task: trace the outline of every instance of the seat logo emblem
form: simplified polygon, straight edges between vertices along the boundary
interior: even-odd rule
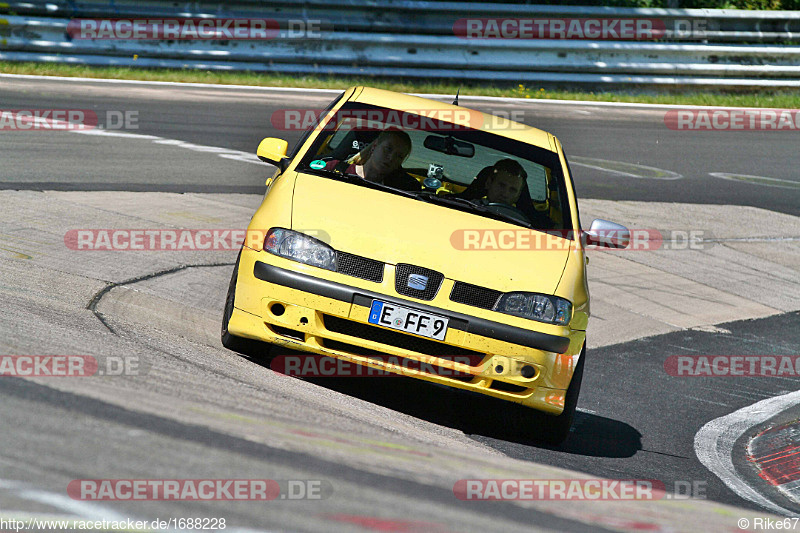
[[[419,274],[411,274],[408,279],[407,286],[410,288],[418,290],[425,290],[427,286],[428,281],[429,277]]]

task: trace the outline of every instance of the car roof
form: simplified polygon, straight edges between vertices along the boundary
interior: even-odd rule
[[[442,119],[461,125],[489,132],[512,139],[534,145],[548,150],[555,151],[555,144],[551,139],[552,135],[542,130],[517,122],[479,111],[426,98],[385,90],[367,87],[353,87],[353,95],[349,101],[370,104],[391,109],[415,111],[426,111],[439,114]]]

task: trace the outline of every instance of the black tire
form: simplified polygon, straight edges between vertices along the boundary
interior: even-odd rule
[[[513,404],[507,406],[502,413],[501,419],[503,427],[501,432],[514,438],[528,439],[556,446],[561,444],[568,438],[577,404],[582,380],[586,349],[584,345],[580,358],[565,396],[565,407],[561,414],[556,416],[548,415],[523,406]]]
[[[563,443],[569,435],[577,405],[582,381],[586,349],[584,344],[578,364],[576,367],[565,397],[565,406],[563,411],[560,415],[553,417],[548,417],[549,419],[545,425],[545,430],[542,435],[542,440],[548,444],[559,445]]]
[[[271,346],[270,344],[236,336],[232,334],[228,331],[228,326],[233,312],[236,286],[238,275],[238,271],[241,254],[240,249],[232,274],[226,298],[221,327],[221,342],[224,347],[231,350],[245,355],[257,357],[268,357],[270,352]]]

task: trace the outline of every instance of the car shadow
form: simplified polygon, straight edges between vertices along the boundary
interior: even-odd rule
[[[504,409],[516,407],[505,401],[408,377],[387,374],[359,377],[311,377],[295,378],[405,414],[435,424],[452,428],[476,437],[482,437],[573,454],[594,457],[624,458],[632,456],[642,448],[641,435],[636,429],[626,423],[580,410],[575,415],[570,436],[560,445],[554,446],[535,436],[520,437],[512,428],[503,427],[498,414]],[[545,431],[552,417],[530,410],[531,423]],[[269,357],[251,357],[251,361],[275,371],[275,352]],[[287,351],[281,350],[281,356]]]
[[[591,413],[580,411],[580,400],[578,410],[575,414],[571,431],[567,439],[560,445],[552,445],[537,439],[503,438],[504,441],[576,455],[591,457],[618,458],[626,458],[634,456],[638,451],[642,450],[641,433],[633,427],[623,422]],[[487,437],[494,439],[498,438],[498,433],[475,431],[473,435]],[[504,451],[503,446],[493,446],[491,442],[481,439],[482,443]],[[546,415],[534,414],[542,419],[542,425],[546,427]]]

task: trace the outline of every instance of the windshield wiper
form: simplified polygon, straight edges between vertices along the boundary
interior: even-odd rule
[[[355,184],[366,187],[412,198],[416,198],[416,193],[394,188],[384,184],[370,181],[357,174],[341,172],[324,168],[320,169],[313,169],[306,167],[299,170],[303,172],[315,174],[320,174],[337,180]]]
[[[414,195],[418,199],[452,207],[481,214],[491,218],[527,227],[532,227],[532,224],[524,221],[519,218],[495,211],[488,207],[463,198],[452,196],[438,196],[432,193],[421,192]]]

